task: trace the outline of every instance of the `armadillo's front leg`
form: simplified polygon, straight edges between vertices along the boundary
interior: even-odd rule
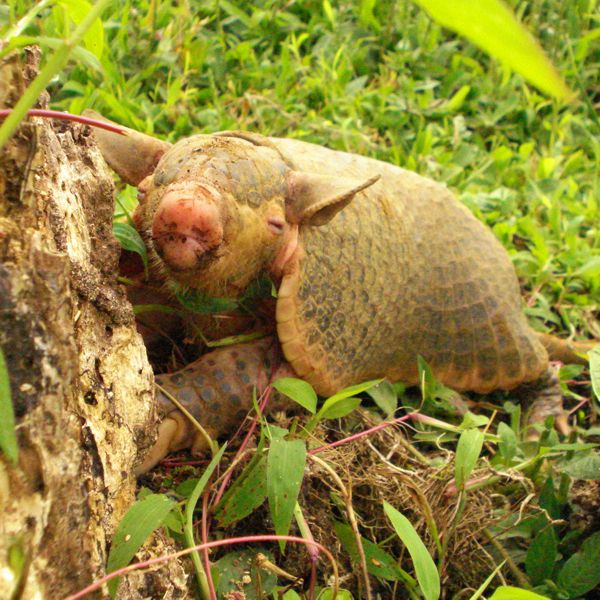
[[[179,401],[194,417],[212,438],[231,432],[238,426],[251,408],[254,387],[261,393],[271,379],[295,375],[286,362],[279,363],[278,343],[272,338],[265,338],[254,342],[227,347],[210,352],[176,373],[156,376],[156,382]],[[164,393],[157,389],[157,398],[162,421],[159,428],[157,441],[136,470],[137,475],[144,473],[153,467],[169,452],[190,447],[194,453],[200,453],[208,449],[204,437]]]

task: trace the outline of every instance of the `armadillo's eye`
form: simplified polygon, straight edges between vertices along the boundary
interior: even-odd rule
[[[280,235],[284,232],[285,225],[285,221],[281,218],[277,217],[270,217],[266,220],[270,231],[275,234]]]

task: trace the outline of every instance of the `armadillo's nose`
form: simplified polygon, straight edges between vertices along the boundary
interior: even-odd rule
[[[176,271],[182,271],[194,269],[203,255],[219,246],[223,239],[223,230],[218,208],[212,203],[202,198],[192,197],[177,191],[167,192],[163,198],[155,214],[152,226],[152,236],[157,253],[170,268]]]

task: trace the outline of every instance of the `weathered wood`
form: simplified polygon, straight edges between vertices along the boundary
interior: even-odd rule
[[[20,463],[15,469],[0,454],[0,578],[0,598],[62,598],[104,575],[110,536],[134,498],[136,484],[133,473],[140,449],[150,445],[155,434],[156,415],[153,406],[153,378],[141,337],[137,334],[131,307],[117,281],[118,245],[112,234],[113,181],[86,127],[37,119],[24,123],[0,154],[0,345],[6,355],[17,422]],[[186,577],[180,565],[173,563],[150,574],[131,576],[121,587],[120,596],[126,598],[184,598]],[[36,73],[37,50],[28,50],[24,68],[14,57],[0,64],[0,107],[11,107]],[[21,551],[26,559],[20,583],[10,577],[10,549]],[[165,553],[165,543],[158,538],[144,555]]]

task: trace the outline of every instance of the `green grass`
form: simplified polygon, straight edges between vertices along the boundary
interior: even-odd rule
[[[278,2],[236,3],[223,0],[187,3],[130,2],[103,15],[106,39],[101,72],[79,62],[62,72],[50,86],[53,107],[78,112],[89,106],[122,123],[173,140],[194,132],[240,128],[278,136],[290,136],[383,159],[447,183],[478,216],[487,222],[510,252],[529,298],[529,313],[536,328],[600,336],[597,320],[600,295],[600,194],[597,174],[600,169],[599,119],[595,111],[600,21],[594,0],[512,2],[516,12],[533,31],[578,98],[566,106],[550,100],[464,40],[439,28],[420,8],[406,1],[376,2],[372,14],[367,9],[369,2]],[[65,28],[58,11],[45,10],[29,29],[31,33],[60,38]]]
[[[293,137],[382,159],[447,183],[473,212],[490,226],[511,255],[521,281],[531,323],[536,329],[600,339],[600,132],[598,75],[600,64],[600,18],[596,0],[534,0],[508,3],[541,43],[578,98],[566,105],[548,98],[463,39],[439,27],[416,5],[407,1],[265,1],[200,0],[176,3],[140,0],[110,7],[103,16],[105,43],[99,58],[80,54],[50,83],[51,107],[78,113],[88,106],[125,125],[171,140],[194,133],[233,129],[254,130],[266,135]],[[503,427],[495,460],[499,469],[523,467],[523,473],[543,491],[538,503],[553,518],[564,516],[568,505],[565,478],[577,479],[599,466],[555,462],[557,491],[549,492],[548,473],[518,439],[518,426]],[[522,547],[510,550],[524,562],[523,545],[530,545],[528,576],[536,584],[545,551],[558,561],[562,560],[547,548],[560,548],[563,562],[580,549],[580,542],[555,525],[556,539],[546,540],[549,523],[538,515],[518,523]],[[23,33],[61,39],[69,28],[64,8],[45,7]],[[0,26],[23,15],[31,4],[14,0],[0,10]],[[506,515],[506,522],[517,521],[517,512]],[[541,591],[555,598],[551,584]]]

